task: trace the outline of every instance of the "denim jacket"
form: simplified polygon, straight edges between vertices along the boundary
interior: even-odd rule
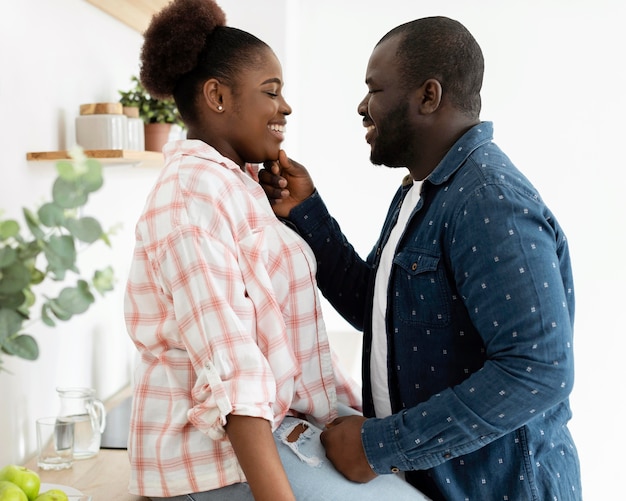
[[[568,244],[562,229],[533,186],[492,141],[492,123],[483,122],[464,133],[422,185],[421,198],[413,212],[396,249],[389,283],[386,322],[389,387],[394,415],[381,419],[374,418],[370,379],[371,317],[375,274],[381,252],[396,221],[402,201],[413,182],[407,178],[392,200],[380,237],[366,261],[361,259],[346,239],[317,192],[290,213],[289,220],[314,250],[318,263],[318,284],[325,297],[354,327],[364,332],[363,371],[364,414],[370,418],[363,425],[362,442],[372,469],[379,474],[405,470],[408,481],[436,500],[577,500],[582,499],[577,451],[566,425],[571,416],[568,398],[574,381],[573,348],[574,291]]]

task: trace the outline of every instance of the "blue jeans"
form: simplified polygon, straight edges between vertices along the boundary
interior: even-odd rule
[[[426,497],[402,479],[394,475],[382,475],[365,484],[351,482],[335,469],[325,455],[325,451],[319,439],[322,430],[309,422],[287,416],[274,433],[274,439],[281,459],[297,501],[378,501],[390,499],[394,501],[427,501]],[[210,491],[167,498],[151,498],[155,501],[255,501],[247,483],[240,483]],[[289,443],[286,438],[296,425],[303,423],[307,428],[294,443]],[[340,415],[356,413],[346,408],[340,408]]]

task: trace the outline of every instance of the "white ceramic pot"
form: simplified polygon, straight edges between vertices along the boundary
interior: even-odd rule
[[[129,130],[128,119],[123,113],[121,103],[95,103],[91,104],[81,105],[80,110],[81,114],[75,118],[77,144],[86,150],[101,150],[128,149]]]

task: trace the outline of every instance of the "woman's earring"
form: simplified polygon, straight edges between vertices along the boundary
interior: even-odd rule
[[[222,105],[218,105],[217,109],[218,111],[222,111],[223,109]]]

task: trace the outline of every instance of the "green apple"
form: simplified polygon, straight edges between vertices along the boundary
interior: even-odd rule
[[[0,501],[29,501],[26,495],[19,486],[8,481],[0,480]]]
[[[51,489],[41,494],[33,501],[68,501],[68,496],[64,491],[57,489]]]
[[[34,500],[38,496],[40,487],[40,477],[36,472],[25,467],[17,465],[8,465],[1,469],[0,470],[0,480],[3,480],[11,482],[18,486],[26,495],[30,501]]]

